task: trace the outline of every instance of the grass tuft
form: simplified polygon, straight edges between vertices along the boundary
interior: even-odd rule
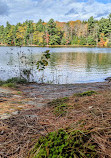
[[[67,102],[68,100],[69,102],[69,98],[67,97],[63,97],[65,98],[56,99],[48,103],[48,106],[57,107]]]
[[[1,86],[3,87],[7,87],[12,88],[16,88],[16,84],[14,83],[6,83]]]
[[[54,108],[54,114],[57,116],[65,116],[67,112],[67,104],[65,103],[63,104],[62,104]]]
[[[48,105],[54,108],[53,111],[53,113],[57,116],[65,116],[67,112],[67,107],[68,109],[67,103],[69,100],[69,98],[67,97],[63,97],[65,98],[62,98],[54,100],[53,101],[48,103]]]

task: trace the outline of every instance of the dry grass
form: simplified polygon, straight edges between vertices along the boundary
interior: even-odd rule
[[[82,96],[84,97],[74,96],[70,97],[65,103],[67,104],[67,111],[65,116],[61,116],[61,115],[56,116],[54,113],[54,106],[48,106],[41,108],[31,110],[27,110],[23,111],[18,115],[11,118],[7,120],[1,120],[0,137],[0,151],[1,157],[18,158],[25,158],[29,150],[34,144],[41,135],[45,135],[50,132],[53,131],[57,130],[61,128],[68,128],[71,130],[88,130],[93,131],[92,137],[98,145],[98,147],[97,151],[100,155],[100,158],[110,158],[111,156],[111,91],[106,91],[98,92],[98,93],[91,96]]]

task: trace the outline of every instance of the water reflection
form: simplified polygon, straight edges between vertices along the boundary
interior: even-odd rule
[[[77,83],[90,82],[94,82],[103,81],[106,77],[111,76],[111,49],[109,48],[44,48],[40,48],[35,47],[31,48],[25,47],[21,48],[17,47],[13,47],[13,49],[9,47],[0,47],[0,79],[7,79],[15,76],[19,76],[20,74],[20,68],[24,68],[29,69],[30,67],[32,71],[32,75],[30,76],[30,80],[33,81],[41,82],[41,81],[53,83],[59,84],[58,83],[64,84],[67,83]],[[51,53],[51,57],[50,62],[48,66],[44,72],[38,72],[36,69],[36,64],[35,66],[36,61],[40,59],[41,55],[42,52],[49,49]]]

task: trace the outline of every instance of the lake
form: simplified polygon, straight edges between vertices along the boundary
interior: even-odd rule
[[[43,47],[0,47],[0,80],[6,80],[9,78],[15,77],[19,76],[24,69],[31,69],[31,74],[28,76],[30,81],[35,81],[41,83],[41,82],[59,84],[83,83],[98,82],[103,82],[106,77],[110,77],[111,75],[111,48],[92,48],[80,47],[76,48],[70,47],[71,48],[65,47],[55,47],[53,48]],[[45,71],[39,72],[36,68],[36,64],[35,64],[40,58],[42,54],[45,50],[50,50],[51,56],[49,63],[50,64],[46,67]],[[23,74],[21,74],[25,77],[27,76]]]

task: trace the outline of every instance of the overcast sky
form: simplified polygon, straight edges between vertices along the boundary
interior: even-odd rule
[[[96,19],[100,19],[102,17],[107,17],[111,12],[111,0],[0,0],[0,25],[5,25],[8,20],[11,24],[16,24],[16,23],[25,21],[26,20],[32,20],[35,22],[37,22],[40,18],[45,21],[47,22],[50,18],[53,18],[54,20],[63,21],[78,20],[76,19],[83,20],[87,20],[90,16],[94,16]]]

